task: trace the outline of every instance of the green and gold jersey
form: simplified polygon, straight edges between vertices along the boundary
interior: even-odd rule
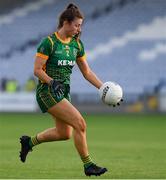
[[[50,36],[47,37],[42,40],[37,49],[37,51],[36,56],[44,59],[47,60],[47,61],[43,69],[49,76],[58,81],[64,81],[65,84],[70,84],[70,76],[72,72],[72,69],[76,62],[76,60],[85,60],[85,53],[83,43],[79,40],[73,37],[70,41],[71,42],[66,42],[60,39],[57,32],[56,32]]]

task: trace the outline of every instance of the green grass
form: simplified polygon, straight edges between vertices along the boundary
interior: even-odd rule
[[[107,166],[109,172],[99,178],[109,179],[124,178],[140,179],[153,178],[166,178],[166,115],[114,115],[98,116],[92,115],[90,116],[84,116],[86,120],[88,129],[87,130],[87,135],[90,153],[92,158],[100,165]],[[20,146],[19,141],[19,137],[24,134],[34,135],[34,134],[54,125],[53,121],[49,115],[33,114],[0,114],[0,178],[36,178],[40,179],[44,178],[49,179],[67,178],[72,179],[87,178],[83,173],[82,164],[73,144],[73,140],[51,143],[44,143],[34,148],[33,152],[29,154],[26,163],[21,163],[18,158]],[[91,177],[92,179],[97,177]]]

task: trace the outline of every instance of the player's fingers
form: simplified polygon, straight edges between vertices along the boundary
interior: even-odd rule
[[[59,93],[58,91],[56,94],[56,95],[59,99],[60,98]]]
[[[64,93],[64,92],[61,88],[60,91],[61,95],[65,94]]]

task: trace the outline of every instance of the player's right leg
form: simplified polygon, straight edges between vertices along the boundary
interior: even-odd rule
[[[21,136],[20,139],[21,147],[20,156],[20,160],[23,162],[25,162],[27,154],[31,151],[32,151],[32,148],[29,143],[30,139],[30,137],[25,135],[23,136]]]
[[[33,137],[30,137],[25,135],[20,137],[21,149],[20,154],[20,158],[22,162],[25,162],[27,154],[31,151],[32,151],[32,147],[41,143],[42,142],[47,142],[60,140],[64,140],[68,139],[71,135],[72,131],[72,127],[63,122],[64,121],[58,120],[56,117],[56,127],[51,128],[47,129],[44,131]],[[36,96],[39,106],[43,113],[47,112],[49,108],[59,103],[64,97],[65,96],[58,97],[55,95],[53,91],[51,91],[47,84],[43,84],[39,83],[37,87]],[[66,85],[65,94],[69,94],[69,87],[67,86]],[[63,131],[59,131],[59,129],[63,129]],[[55,121],[55,116],[54,119]]]
[[[65,99],[64,99],[58,103],[50,108],[48,110],[49,113],[57,119],[65,123],[69,126],[72,126],[74,130],[74,140],[76,148],[84,164],[84,166],[85,174],[89,176],[92,175],[100,175],[106,172],[107,170],[108,169],[97,166],[94,164],[89,156],[89,154],[86,139],[86,124],[83,118],[76,108],[68,101]],[[24,149],[22,151],[23,153],[21,154],[25,157],[22,158],[24,163],[26,156],[31,149],[30,149],[28,144],[27,141],[23,141],[26,143],[20,143],[22,144]],[[38,141],[38,137],[36,137],[33,140],[34,143],[39,143]],[[45,138],[45,143],[47,139],[48,138]],[[39,137],[40,141],[41,140],[40,138],[42,137]],[[28,139],[28,138],[29,137],[25,138]],[[63,135],[62,131],[61,132]]]
[[[65,99],[59,103],[49,109],[48,112],[55,117],[62,120],[62,121],[71,126],[72,126],[74,131],[73,130],[74,140],[75,146],[84,164],[84,171],[87,176],[95,175],[98,176],[105,173],[107,170],[106,168],[100,167],[94,164],[89,155],[86,137],[86,125],[85,121],[82,116],[79,112],[70,102]]]
[[[72,127],[68,125],[64,122],[61,120],[54,117],[53,118],[54,122],[55,120],[56,127],[50,128],[43,131],[39,133],[34,137],[30,137],[25,135],[20,138],[21,147],[20,156],[20,160],[23,162],[27,161],[26,160],[26,158],[29,152],[32,151],[32,147],[41,143],[46,142],[56,141],[67,140],[71,138],[72,134]]]
[[[55,126],[57,127],[50,128],[37,134],[37,137],[38,141],[42,143],[45,142],[57,141],[66,140],[70,139],[72,135],[72,132],[73,128],[60,119],[56,118],[53,115],[53,120],[54,120],[56,125]]]

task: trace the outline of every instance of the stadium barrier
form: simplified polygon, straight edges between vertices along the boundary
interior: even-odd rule
[[[38,108],[36,102],[34,93],[19,92],[15,93],[11,93],[1,92],[0,95],[0,112],[36,112]]]
[[[132,102],[131,102],[126,99],[124,101],[120,107],[116,108],[111,107],[103,104],[99,99],[99,97],[94,94],[85,95],[85,94],[80,95],[74,94],[72,94],[72,103],[78,108],[80,112],[89,113],[120,113],[118,112],[127,113],[137,113],[146,112],[150,113],[153,112],[162,113],[166,113],[166,92],[163,92],[156,95],[150,96],[143,96],[143,97]],[[37,103],[35,98],[35,94],[34,92],[28,93],[30,92],[21,92],[11,93],[1,92],[0,95],[0,112],[38,112],[40,111]],[[87,98],[84,97],[89,97]]]

